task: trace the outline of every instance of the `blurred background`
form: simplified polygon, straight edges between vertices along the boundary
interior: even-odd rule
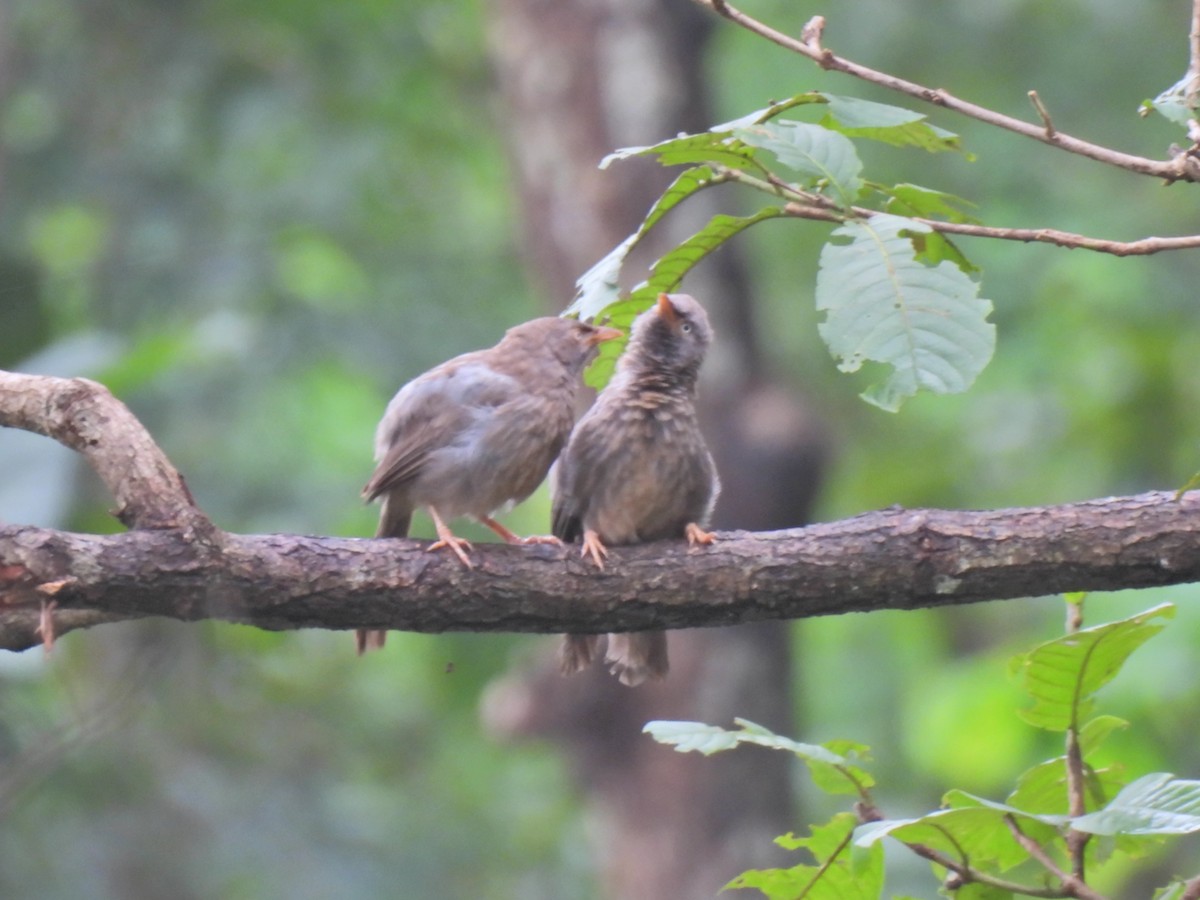
[[[376,421],[398,385],[447,357],[493,343],[508,325],[565,307],[577,276],[633,229],[671,175],[640,159],[596,169],[605,152],[721,122],[807,89],[908,103],[805,61],[676,0],[438,2],[266,0],[0,0],[0,368],[99,378],[135,411],[186,477],[198,502],[225,530],[370,536],[376,513],[360,503]],[[874,747],[882,807],[893,817],[924,812],[953,786],[1002,800],[1017,773],[1061,749],[1020,722],[1007,658],[1062,631],[1062,601],[1045,598],[918,613],[882,613],[673,636],[673,678],[633,692],[603,678],[563,681],[548,672],[549,637],[393,634],[385,651],[356,660],[349,633],[271,633],[230,625],[143,621],[68,635],[48,659],[38,650],[0,656],[0,895],[15,898],[405,897],[518,898],[708,897],[740,870],[771,859],[770,836],[826,818],[838,807],[766,750],[717,759],[682,757],[638,734],[647,718],[753,719],[809,742],[848,737]],[[1178,486],[1200,467],[1197,252],[1128,259],[1004,242],[962,241],[996,307],[997,357],[963,397],[916,399],[891,416],[856,399],[866,383],[839,374],[817,337],[813,274],[826,225],[775,221],[750,230],[682,286],[710,306],[720,332],[705,384],[705,423],[726,484],[718,526],[774,529],[894,505],[969,508],[1045,504]],[[1164,118],[1138,118],[1137,105],[1178,80],[1186,67],[1188,3],[899,0],[746,0],[746,11],[794,35],[814,13],[828,17],[825,44],[844,56],[1032,121],[1026,91],[1036,88],[1061,131],[1158,159],[1182,136]],[[1117,240],[1198,230],[1196,188],[1131,176],[929,108],[934,124],[960,133],[977,160],[860,145],[870,179],[945,189],[975,202],[987,224],[1064,229]],[[1090,597],[1090,624],[1173,599],[1181,614],[1102,696],[1104,706],[1134,723],[1109,748],[1131,771],[1200,776],[1197,587]],[[104,491],[73,455],[41,437],[0,431],[0,520],[104,533],[118,529]],[[1147,862],[1148,876],[1110,870],[1101,888],[1141,897],[1173,871],[1195,874],[1186,846]],[[679,240],[714,211],[747,212],[750,197],[715,193],[698,198],[661,230]],[[519,534],[549,530],[545,489],[506,520]],[[925,864],[897,858],[891,888],[933,897]],[[632,262],[631,279],[666,245]]]

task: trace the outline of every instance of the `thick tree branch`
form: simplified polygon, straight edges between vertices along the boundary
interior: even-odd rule
[[[0,526],[0,648],[20,649],[40,643],[47,601],[54,600],[53,629],[59,633],[104,622],[151,616],[238,621],[269,629],[382,627],[415,631],[595,632],[718,625],[883,609],[907,609],[1073,591],[1147,587],[1200,580],[1200,494],[1153,493],[1048,507],[977,512],[891,509],[801,529],[764,533],[724,532],[714,547],[690,549],[681,541],[615,549],[604,573],[578,558],[576,548],[481,546],[471,571],[446,554],[428,554],[420,541],[239,534],[219,532],[192,503],[177,473],[132,414],[103,387],[88,381],[0,374],[0,423],[53,436],[83,451],[120,501],[126,519],[141,527],[119,535],[85,535],[27,526]]]
[[[826,69],[842,72],[885,88],[959,113],[986,123],[1039,141],[1075,154],[1137,173],[1163,178],[1169,182],[1180,180],[1194,182],[1200,181],[1200,160],[1196,155],[1196,147],[1175,154],[1172,159],[1161,161],[1132,155],[1076,138],[1042,124],[1027,122],[960,99],[941,89],[929,88],[859,64],[838,56],[820,44],[825,22],[824,17],[814,17],[805,27],[799,40],[774,29],[721,0],[694,0],[699,4],[746,29],[786,49],[804,56]]]
[[[578,559],[575,548],[480,546],[475,570],[467,570],[446,554],[426,554],[420,541],[225,534],[218,550],[198,545],[180,530],[137,531],[97,537],[17,525],[0,528],[0,645],[17,650],[41,642],[35,633],[40,611],[38,585],[56,584],[58,632],[94,623],[91,618],[131,618],[160,615],[187,620],[218,618],[270,629],[383,627],[424,632],[452,630],[525,632],[608,631],[706,626],[885,609],[908,609],[1074,591],[1147,587],[1200,580],[1200,494],[1153,493],[1057,506],[980,512],[890,509],[802,529],[763,533],[728,532],[713,547],[691,550],[681,541],[615,549],[604,573]]]

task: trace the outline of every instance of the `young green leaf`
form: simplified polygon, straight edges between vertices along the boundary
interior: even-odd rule
[[[576,315],[585,320],[593,319],[618,299],[620,271],[626,257],[639,240],[668,212],[680,203],[697,192],[718,182],[709,166],[696,166],[681,173],[653,205],[638,229],[587,271],[576,281],[577,291],[575,299],[563,314]],[[617,353],[624,342],[619,342]]]
[[[1071,826],[1077,830],[1100,835],[1128,835],[1185,834],[1200,831],[1200,781],[1176,779],[1168,773],[1154,773],[1138,779],[1128,785],[1104,809],[1072,819]]]
[[[892,412],[920,389],[950,394],[966,390],[993,355],[996,327],[986,320],[992,308],[990,301],[978,297],[978,286],[948,262],[929,267],[918,260],[910,234],[929,234],[930,228],[911,220],[879,213],[868,220],[848,222],[836,229],[821,254],[816,289],[817,308],[828,312],[818,329],[842,371],[855,372],[867,361],[887,363],[894,369],[889,379],[863,393],[865,400]]]
[[[951,194],[911,184],[903,183],[893,186],[876,186],[876,189],[890,196],[885,208],[888,213],[899,215],[941,219],[951,222],[977,224],[979,220],[961,210],[959,206],[975,206],[969,201]]]
[[[756,889],[772,900],[794,900],[800,896],[810,900],[878,900],[882,895],[884,884],[884,859],[882,847],[876,846],[863,853],[849,853],[850,841],[855,825],[855,818],[851,813],[838,813],[827,825],[813,827],[809,838],[800,838],[790,834],[775,841],[788,850],[806,849],[818,865],[801,864],[787,869],[749,870],[726,884],[725,889]]]
[[[655,156],[663,166],[671,165],[703,163],[719,164],[733,169],[762,168],[754,159],[754,151],[742,145],[728,133],[717,131],[708,131],[697,134],[679,136],[652,145],[621,148],[605,156],[598,167],[604,169],[616,161],[636,156]]]
[[[782,208],[767,207],[750,216],[738,217],[721,214],[715,216],[698,232],[663,256],[652,265],[649,279],[640,284],[624,299],[613,302],[591,314],[600,318],[606,318],[615,327],[628,331],[636,316],[650,307],[660,292],[671,292],[677,289],[687,272],[706,256],[741,231],[758,222],[783,215]],[[600,390],[610,379],[618,357],[624,348],[625,340],[604,341],[595,361],[586,372],[585,379],[590,386]],[[567,312],[583,311],[579,299]]]
[[[820,123],[850,137],[864,137],[896,146],[913,146],[932,152],[957,151],[962,152],[961,139],[958,135],[930,124],[926,115],[908,109],[850,97],[825,94],[830,110]]]
[[[1172,618],[1175,612],[1173,604],[1163,604],[1129,618],[1064,635],[1015,658],[1010,668],[1034,700],[1034,706],[1020,711],[1021,716],[1036,727],[1059,732],[1079,725],[1090,709],[1092,695],[1116,675],[1131,653],[1165,626],[1152,620]]]
[[[1189,102],[1192,76],[1189,74],[1175,84],[1165,90],[1152,100],[1142,101],[1142,115],[1146,114],[1150,109],[1154,109],[1169,120],[1186,128],[1190,120],[1197,117],[1197,111]]]

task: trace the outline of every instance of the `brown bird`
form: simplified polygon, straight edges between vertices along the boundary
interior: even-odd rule
[[[495,513],[527,498],[539,485],[571,432],[582,371],[596,355],[599,343],[622,335],[620,331],[563,318],[544,317],[511,328],[495,347],[458,356],[409,381],[391,400],[378,427],[375,440],[376,470],[362,492],[367,501],[383,497],[376,537],[406,537],[414,510],[423,507],[433,520],[439,538],[427,550],[449,549],[469,568],[470,542],[453,534],[446,522],[461,516],[471,516],[511,543],[559,542],[553,537],[520,538],[491,517]],[[386,630],[357,630],[358,652],[383,646]]]
[[[705,311],[694,298],[684,294],[660,294],[656,305],[635,319],[628,346],[613,378],[575,428],[557,468],[552,517],[554,536],[568,542],[582,537],[581,554],[603,569],[608,545],[631,544],[671,538],[686,538],[690,544],[710,544],[714,537],[704,530],[720,489],[715,466],[699,429],[695,407],[697,376],[713,334]],[[660,630],[608,635],[605,658],[611,672],[626,686],[665,676],[668,669],[666,634]],[[574,673],[591,663],[599,647],[600,635],[566,635],[559,655],[562,673]]]

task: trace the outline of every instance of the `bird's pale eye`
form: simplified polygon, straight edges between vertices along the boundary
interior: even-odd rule
[[[682,333],[687,334],[692,332],[693,328],[692,323],[686,323],[686,322],[682,324],[680,329]]]

